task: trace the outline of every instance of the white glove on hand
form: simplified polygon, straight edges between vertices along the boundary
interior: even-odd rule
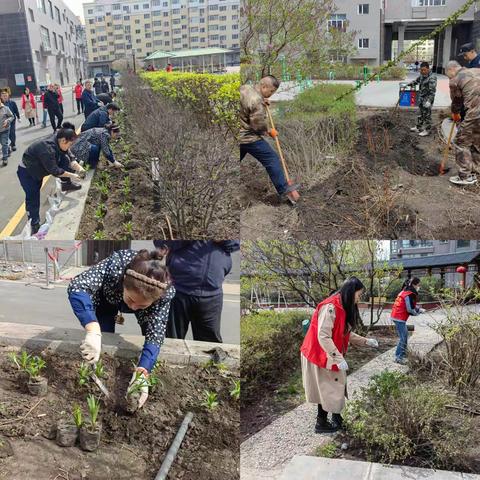
[[[142,371],[136,370],[133,374],[127,390],[126,399],[129,400],[135,399],[134,400],[137,404],[137,409],[142,408],[148,398],[149,392],[147,377]]]
[[[344,371],[348,370],[349,367],[348,366],[347,362],[344,360],[339,364],[336,366],[340,369],[338,370]]]
[[[115,161],[113,164],[114,167],[119,168],[123,168],[123,164],[121,162]]]
[[[80,347],[80,349],[83,359],[89,364],[93,364],[97,363],[100,357],[101,351],[101,339],[102,337],[101,333],[95,332],[87,332],[84,340]]]
[[[422,308],[419,308],[418,312],[420,313],[418,314],[422,314],[426,312],[426,310]]]
[[[431,102],[428,101],[424,103],[424,107],[428,109],[429,108],[432,106]]]
[[[373,338],[370,338],[366,340],[366,345],[374,348],[378,348],[379,346],[378,342],[377,340]]]

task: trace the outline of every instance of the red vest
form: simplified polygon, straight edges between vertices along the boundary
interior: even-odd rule
[[[321,368],[326,368],[327,362],[327,354],[320,345],[318,341],[318,315],[322,307],[327,304],[333,304],[335,309],[335,319],[332,334],[332,339],[336,347],[341,354],[345,355],[349,345],[350,332],[345,332],[346,318],[346,313],[343,307],[340,295],[338,293],[329,297],[318,305],[312,317],[309,328],[302,345],[301,350],[302,354],[306,357],[308,361],[316,365]],[[337,366],[334,364],[331,368],[332,371],[339,371]]]
[[[397,320],[407,321],[409,314],[407,309],[406,304],[405,298],[414,292],[402,290],[398,295],[396,299],[392,308],[391,317]],[[415,309],[415,297],[412,297],[412,305]]]

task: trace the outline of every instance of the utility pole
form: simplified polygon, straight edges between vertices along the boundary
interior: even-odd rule
[[[135,50],[132,45],[133,61],[133,70],[136,75],[136,65]]]

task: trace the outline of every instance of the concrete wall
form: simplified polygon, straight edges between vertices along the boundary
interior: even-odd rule
[[[461,7],[466,2],[463,0],[446,0],[446,6],[414,7],[415,1],[409,0],[385,0],[385,22],[392,22],[414,20],[435,20],[444,19],[451,15]],[[461,19],[472,21],[474,16],[474,8],[473,5]]]
[[[348,26],[347,31],[353,31],[357,32],[355,39],[355,45],[358,51],[348,59],[351,62],[355,62],[378,65],[381,57],[381,32],[382,0],[359,1],[353,2],[350,0],[336,0],[337,11],[334,13],[347,15]],[[369,49],[358,49],[358,38],[369,38]],[[369,14],[359,14],[359,4],[368,4],[369,6]]]

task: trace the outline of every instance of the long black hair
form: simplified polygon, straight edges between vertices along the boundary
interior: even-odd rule
[[[416,298],[418,294],[417,288],[414,288],[420,284],[420,280],[417,276],[412,278],[407,278],[402,286],[402,290],[412,292],[412,293]]]
[[[61,127],[57,132],[57,140],[64,139],[67,141],[74,141],[78,136],[75,131],[75,127],[72,123],[68,122],[64,122]]]
[[[353,276],[346,280],[340,289],[339,292],[342,302],[343,307],[346,313],[346,329],[350,328],[352,331],[356,327],[360,320],[360,315],[358,306],[355,302],[355,293],[360,290],[365,289],[363,284],[357,277]]]

